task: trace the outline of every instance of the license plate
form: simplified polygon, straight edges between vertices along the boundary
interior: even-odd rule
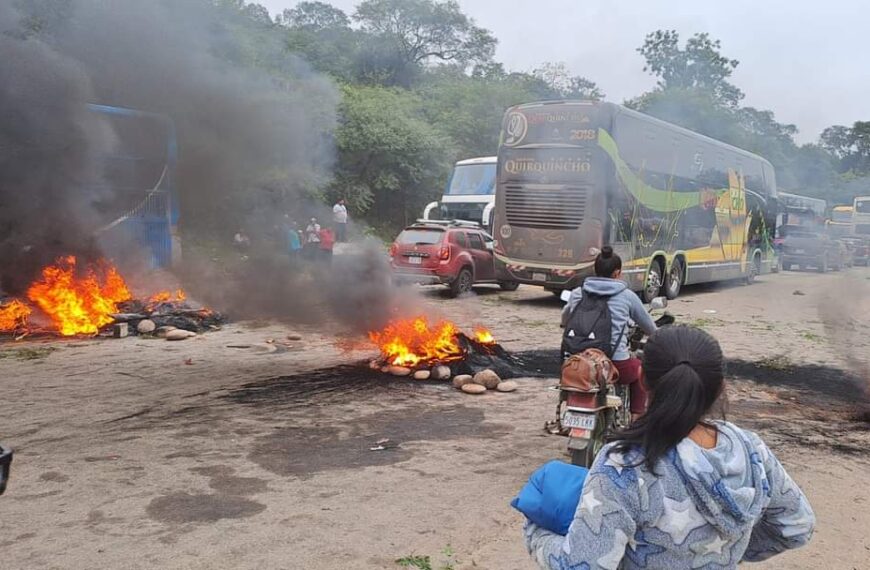
[[[420,265],[422,264],[422,257],[409,257],[408,260],[409,264],[413,264]]]
[[[563,414],[562,421],[562,426],[569,428],[576,428],[580,429],[593,430],[596,424],[596,414],[586,414],[568,411]]]
[[[538,282],[546,282],[547,280],[547,274],[543,273],[533,273],[532,276],[532,280]]]

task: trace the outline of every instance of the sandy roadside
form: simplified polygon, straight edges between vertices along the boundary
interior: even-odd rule
[[[453,560],[455,568],[532,569],[520,539],[521,518],[506,505],[534,467],[562,455],[565,442],[540,430],[554,407],[553,380],[525,379],[518,393],[469,397],[434,383],[360,382],[349,369],[330,369],[366,357],[366,351],[343,353],[330,334],[302,329],[303,340],[283,343],[291,329],[277,324],[260,328],[237,324],[180,344],[148,339],[52,341],[0,346],[4,407],[0,439],[16,448],[14,480],[0,503],[0,543],[7,568],[396,568],[395,559],[412,554],[429,555],[434,562]],[[787,273],[764,277],[757,285],[690,289],[669,308],[680,320],[707,328],[720,339],[728,357],[749,362],[730,388],[730,418],[758,430],[807,492],[819,517],[818,533],[809,547],[756,566],[760,568],[865,568],[870,554],[867,478],[869,432],[866,422],[853,421],[851,403],[827,393],[825,381],[840,387],[837,369],[853,370],[870,355],[867,339],[845,330],[848,318],[865,327],[870,313],[870,270],[857,268],[844,274]],[[558,304],[547,294],[525,286],[513,294],[481,289],[474,298],[448,301],[436,289],[424,292],[425,300],[467,328],[482,322],[514,353],[558,346]],[[371,443],[385,437],[399,447],[374,453]],[[20,349],[52,348],[27,361]]]

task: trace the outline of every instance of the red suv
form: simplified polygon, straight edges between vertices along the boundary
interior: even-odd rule
[[[476,224],[452,222],[422,221],[405,228],[396,239],[390,249],[390,263],[394,280],[398,282],[409,282],[425,284],[447,284],[454,296],[469,292],[474,284],[483,283],[499,284],[504,290],[513,291],[518,287],[518,283],[497,281],[495,277],[492,237]]]

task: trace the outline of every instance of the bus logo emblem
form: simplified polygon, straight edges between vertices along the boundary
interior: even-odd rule
[[[512,234],[512,230],[510,225],[505,224],[501,226],[499,230],[500,236],[504,239],[508,239],[510,238]]]
[[[526,136],[528,128],[528,124],[526,116],[522,113],[517,111],[513,111],[508,115],[506,129],[506,133],[504,145],[510,147],[519,144]]]

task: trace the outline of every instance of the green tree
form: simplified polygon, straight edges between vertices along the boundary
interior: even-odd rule
[[[279,24],[287,31],[286,40],[286,49],[294,53],[298,53],[316,69],[339,79],[350,81],[354,80],[356,59],[360,50],[361,34],[350,28],[350,19],[343,11],[323,2],[301,2],[295,8],[286,10],[277,19]]]
[[[492,155],[496,153],[503,114],[506,108],[516,104],[542,99],[553,98],[554,94],[543,82],[532,76],[521,74],[507,74],[500,70],[491,70],[486,78],[479,74],[468,76],[456,69],[449,70],[443,69],[428,74],[418,90],[425,103],[425,111],[428,121],[450,137],[455,151],[453,158],[457,160],[474,156]]]
[[[829,127],[821,133],[821,144],[825,148],[839,160],[838,170],[846,174],[850,172],[859,176],[870,176],[870,121],[859,121],[854,123],[852,128],[838,125]]]
[[[418,217],[426,203],[437,198],[449,170],[451,153],[448,140],[427,121],[422,111],[422,100],[415,95],[397,88],[345,86],[340,107],[341,119],[336,134],[338,161],[334,182],[329,190],[329,198],[341,196],[347,199],[351,207],[376,228],[390,232]]]
[[[455,0],[364,0],[357,8],[354,17],[364,32],[373,38],[364,53],[361,68],[364,75],[382,80],[407,85],[414,76],[413,71],[432,62],[445,62],[459,65],[464,68],[491,61],[497,41],[490,32],[477,26],[473,20],[463,13]]]
[[[715,102],[729,106],[736,106],[743,97],[743,93],[727,80],[739,63],[736,59],[729,59],[720,53],[721,45],[720,40],[712,40],[707,33],[698,33],[687,40],[685,47],[681,48],[679,42],[679,34],[673,30],[658,30],[647,35],[643,45],[637,50],[647,61],[643,69],[658,77],[658,86],[661,90],[676,89],[697,89],[710,94]]]
[[[285,9],[282,14],[277,17],[277,21],[284,26],[301,30],[317,31],[328,30],[346,30],[350,28],[350,18],[341,10],[327,3],[316,1],[303,1],[291,9]]]
[[[582,99],[598,101],[604,98],[604,93],[594,82],[581,76],[572,76],[564,62],[546,62],[531,73],[546,84],[562,98],[567,99]]]

